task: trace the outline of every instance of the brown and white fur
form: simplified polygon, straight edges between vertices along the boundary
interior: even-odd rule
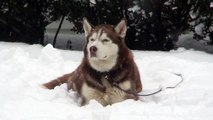
[[[82,61],[75,71],[58,78],[47,83],[43,84],[43,86],[49,89],[53,89],[54,87],[63,83],[67,83],[69,89],[76,91],[78,95],[83,99],[81,105],[85,105],[89,103],[90,100],[94,99],[100,103],[104,106],[123,101],[127,99],[133,99],[137,100],[138,97],[127,93],[119,89],[118,87],[114,86],[115,82],[121,88],[126,91],[137,93],[142,91],[142,86],[138,69],[133,59],[133,56],[131,52],[127,47],[124,42],[125,37],[127,28],[126,23],[123,18],[116,27],[109,25],[103,24],[105,25],[100,25],[93,27],[85,18],[83,21],[83,26],[85,33],[86,40],[86,44],[84,48],[84,56]]]

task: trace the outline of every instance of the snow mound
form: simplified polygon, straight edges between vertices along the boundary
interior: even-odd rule
[[[41,88],[41,84],[46,82],[66,73],[72,72],[80,63],[83,56],[83,53],[79,51],[68,51],[55,49],[50,45],[43,47],[39,45],[29,45],[18,43],[10,43],[0,42],[0,116],[0,120],[115,120],[119,119],[130,120],[140,120],[138,119],[153,120],[159,119],[166,120],[180,120],[184,119],[191,120],[213,120],[213,86],[212,88],[213,81],[212,77],[213,65],[213,56],[207,53],[193,50],[186,50],[182,48],[168,52],[146,51],[133,51],[133,53],[141,75],[144,91],[148,91],[156,89],[160,86],[164,87],[175,85],[181,78],[172,73],[178,73],[182,74],[184,81],[176,89],[169,89],[155,95],[146,97],[141,97],[139,101],[128,100],[104,107],[94,100],[90,101],[90,104],[82,107],[79,106],[76,98],[76,94],[72,91],[67,92],[66,84],[57,87],[53,90],[49,90]]]

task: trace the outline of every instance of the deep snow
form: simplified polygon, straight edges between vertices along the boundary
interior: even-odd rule
[[[153,96],[147,97],[143,97],[138,101],[128,100],[109,106],[103,107],[94,100],[90,102],[90,104],[83,107],[79,107],[74,93],[72,91],[67,92],[65,84],[55,88],[54,90],[47,90],[40,87],[40,84],[48,81],[73,70],[79,65],[83,54],[81,51],[68,51],[55,49],[50,45],[43,47],[39,45],[28,45],[20,43],[12,43],[0,42],[0,120],[119,120],[184,120],[213,120],[213,80],[212,76],[213,68],[213,56],[207,53],[193,50],[186,50],[182,48],[168,52],[148,51],[133,51],[135,59],[140,71],[144,90],[150,90],[158,88],[160,85],[165,87],[175,84],[180,78],[170,73],[171,72],[182,73],[184,80],[177,88],[167,90]]]

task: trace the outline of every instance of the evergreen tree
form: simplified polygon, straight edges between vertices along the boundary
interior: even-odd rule
[[[207,39],[209,44],[213,44],[213,16],[213,8],[210,7],[210,0],[53,0],[55,1],[47,0],[4,0],[0,2],[0,40],[13,41],[21,41],[32,44],[33,43],[38,43],[43,44],[43,39],[46,25],[65,16],[68,16],[68,20],[74,24],[74,26],[71,30],[77,33],[83,33],[82,24],[82,20],[85,16],[93,25],[104,24],[106,23],[116,25],[122,18],[126,18],[128,25],[128,29],[126,37],[126,43],[129,48],[143,50],[169,50],[175,48],[175,43],[178,39],[179,35],[186,31],[190,31],[194,33],[195,39]],[[201,32],[197,32],[199,27]]]
[[[94,25],[103,24],[111,24],[116,25],[124,16],[125,18],[125,11],[127,11],[127,6],[129,2],[129,0],[104,0],[100,1],[98,0],[94,0],[94,2],[87,0],[78,1],[80,0],[75,0],[73,1],[67,1],[66,5],[68,6],[68,12],[69,10],[68,16],[68,20],[74,23],[74,27],[72,30],[76,32],[83,32],[82,29],[82,24],[81,22],[84,16],[85,17]]]
[[[178,38],[178,37],[183,31],[187,29],[189,16],[188,14],[190,10],[191,5],[187,4],[187,1],[183,0],[135,0],[135,4],[138,8],[137,10],[133,11],[132,18],[134,18],[132,23],[134,27],[131,29],[133,29],[137,28],[135,34],[135,41],[132,41],[132,44],[138,45],[139,48],[147,50],[169,50],[174,48],[175,46],[175,42],[177,42]]]
[[[167,30],[170,29],[176,29],[170,25],[165,25],[167,22],[162,14],[164,11],[166,12],[170,10],[171,8],[167,10],[163,7],[165,1],[159,0],[158,1],[154,0],[146,0],[140,1],[140,0],[132,2],[131,0],[123,0],[119,1],[111,0],[101,0],[103,1],[94,0],[94,3],[91,3],[91,1],[75,1],[69,2],[69,20],[74,23],[74,27],[72,30],[79,32],[82,32],[82,26],[81,21],[83,17],[87,17],[92,24],[94,25],[106,23],[115,25],[123,18],[127,18],[128,28],[126,39],[126,43],[129,48],[134,49],[158,50],[169,50],[174,48],[174,43],[173,39],[178,36],[169,36],[168,32],[173,35],[175,32],[171,30]],[[133,11],[129,9],[133,4],[137,5],[139,9]],[[173,15],[169,13],[166,17],[170,17],[169,15]],[[169,26],[170,28],[166,29]]]
[[[0,4],[0,40],[5,41],[9,41],[16,42],[14,41],[29,43],[29,44],[38,43],[43,44],[44,33],[45,31],[45,26],[52,22],[54,20],[51,16],[55,13],[52,13],[53,9],[53,5],[56,1],[42,0],[3,0]]]
[[[175,44],[177,41],[179,35],[186,31],[191,31],[196,32],[194,29],[199,22],[204,24],[202,35],[205,36],[207,35],[212,36],[212,32],[210,32],[210,26],[212,26],[212,11],[209,4],[210,4],[210,0],[132,0],[122,0],[118,1],[114,0],[103,0],[101,1],[97,0],[93,0],[93,2],[86,0],[78,1],[80,0],[75,0],[71,2],[68,1],[69,10],[69,20],[74,23],[75,27],[71,30],[78,32],[82,32],[82,26],[81,21],[83,17],[87,17],[92,24],[95,25],[102,23],[116,24],[121,18],[126,17],[128,25],[128,29],[126,39],[126,43],[130,49],[161,50],[169,50],[175,48]],[[192,19],[192,14],[196,13],[200,16]],[[196,24],[191,24],[195,22]],[[209,38],[212,39],[212,37]]]
[[[194,39],[198,40],[202,40],[207,41],[207,44],[213,45],[213,7],[210,7],[210,0],[192,0],[190,4],[192,4],[192,8],[189,14],[190,14],[190,32],[191,30],[194,34]]]

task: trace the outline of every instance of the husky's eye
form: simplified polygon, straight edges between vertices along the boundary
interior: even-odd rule
[[[101,41],[105,43],[108,42],[110,41],[108,39],[105,39]]]
[[[90,38],[90,41],[94,41],[96,40],[92,38],[91,40]]]

